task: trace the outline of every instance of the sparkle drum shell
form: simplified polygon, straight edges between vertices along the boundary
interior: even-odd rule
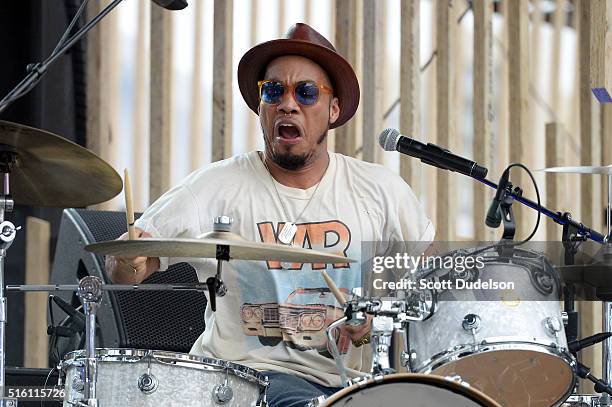
[[[548,260],[538,253],[516,248],[512,257],[501,257],[495,252],[484,253],[484,267],[462,278],[474,280],[505,282],[512,281],[516,284],[514,290],[450,290],[437,292],[436,308],[432,316],[424,321],[409,324],[409,371],[447,376],[458,376],[506,407],[547,407],[558,405],[569,396],[575,383],[575,362],[568,350],[560,306],[560,282]],[[420,274],[431,278],[448,277],[451,270],[435,269]]]
[[[216,406],[221,405],[242,407],[258,405],[265,397],[267,386],[267,378],[256,371],[245,366],[212,358],[205,358],[181,353],[132,349],[97,349],[95,355],[97,363],[96,395],[100,406],[158,407],[163,406]],[[64,402],[65,407],[71,406],[79,399],[83,398],[85,353],[81,350],[67,354],[60,367],[65,380],[66,395]],[[217,397],[230,399],[223,403],[217,402]]]

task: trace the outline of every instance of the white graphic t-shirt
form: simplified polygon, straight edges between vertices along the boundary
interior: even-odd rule
[[[333,253],[361,261],[362,242],[374,242],[367,256],[383,255],[393,242],[432,241],[435,229],[408,185],[397,175],[382,166],[331,153],[329,166],[319,185],[305,190],[287,187],[273,180],[261,160],[259,153],[255,151],[212,164],[194,172],[179,185],[160,197],[136,222],[136,226],[158,237],[195,237],[212,230],[214,216],[227,215],[234,219],[231,231],[248,240],[269,243],[278,243],[277,236],[285,222],[296,222],[297,230],[292,245]],[[235,362],[260,370],[272,370],[293,374],[327,386],[340,386],[339,376],[327,342],[326,327],[343,316],[342,309],[328,289],[319,270],[326,270],[341,290],[347,293],[361,285],[360,263],[316,264],[291,264],[276,262],[232,260],[224,264],[223,279],[228,289],[225,296],[217,299],[217,310],[213,313],[208,305],[205,311],[205,330],[193,346],[191,353]],[[352,378],[369,369],[364,363],[367,347],[354,348],[348,337],[338,337],[336,343]],[[189,259],[202,282],[216,273],[216,259]],[[169,264],[187,260],[161,258],[161,270],[165,270]]]

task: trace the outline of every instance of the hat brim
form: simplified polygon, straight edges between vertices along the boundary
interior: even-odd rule
[[[334,88],[334,95],[339,99],[340,111],[339,117],[329,128],[335,128],[344,124],[353,116],[358,107],[360,96],[359,84],[353,68],[341,55],[326,47],[302,40],[282,39],[277,39],[260,44],[252,48],[244,54],[238,65],[238,83],[242,96],[251,110],[258,114],[259,99],[257,82],[263,78],[267,65],[274,59],[281,56],[296,55],[310,59],[322,67],[328,75]]]

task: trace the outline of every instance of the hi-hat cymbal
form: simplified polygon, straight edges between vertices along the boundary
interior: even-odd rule
[[[16,161],[11,165],[9,179],[10,193],[15,203],[20,204],[51,207],[81,207],[106,201],[117,195],[122,190],[122,182],[120,176],[109,164],[87,149],[49,132],[15,123],[0,121],[0,155],[2,159],[14,157]]]
[[[209,232],[197,238],[144,238],[133,240],[118,240],[95,243],[85,246],[85,250],[98,254],[119,257],[136,257],[140,256],[153,257],[198,258],[215,258],[218,245],[229,246],[229,259],[247,260],[279,261],[301,263],[343,263],[356,262],[354,260],[341,256],[318,251],[285,245],[254,242],[246,240],[240,236],[230,232]]]
[[[601,174],[608,175],[612,174],[612,164],[607,166],[583,166],[561,167],[554,167],[539,169],[535,171],[558,173],[562,173],[585,174]]]

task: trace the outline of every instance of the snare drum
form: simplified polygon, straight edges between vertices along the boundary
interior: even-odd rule
[[[438,291],[435,310],[432,316],[424,321],[409,324],[410,370],[414,372],[451,376],[457,375],[504,406],[511,407],[548,407],[559,404],[570,395],[575,383],[575,362],[568,350],[560,306],[560,283],[555,271],[542,254],[516,248],[512,257],[500,257],[495,250],[482,253],[483,267],[467,271],[461,276],[453,276],[453,270],[441,268],[417,271],[417,276],[436,279],[463,278],[470,281],[514,282],[514,290],[473,289]]]
[[[324,402],[322,406],[329,407],[333,406],[338,407],[342,406],[359,407],[384,407],[398,405],[416,407],[501,407],[494,400],[479,391],[472,388],[467,384],[459,381],[434,375],[411,374],[405,373],[401,374],[384,375],[380,380],[371,379],[366,382],[355,384],[336,393]]]
[[[222,405],[242,407],[264,405],[267,384],[267,378],[251,368],[221,360],[171,352],[130,349],[97,349],[95,356],[97,363],[96,395],[100,406],[158,407],[163,406],[213,406]],[[83,398],[85,370],[85,358],[83,349],[66,355],[61,365],[62,374],[65,379],[65,394],[64,407],[72,406],[78,400]]]

